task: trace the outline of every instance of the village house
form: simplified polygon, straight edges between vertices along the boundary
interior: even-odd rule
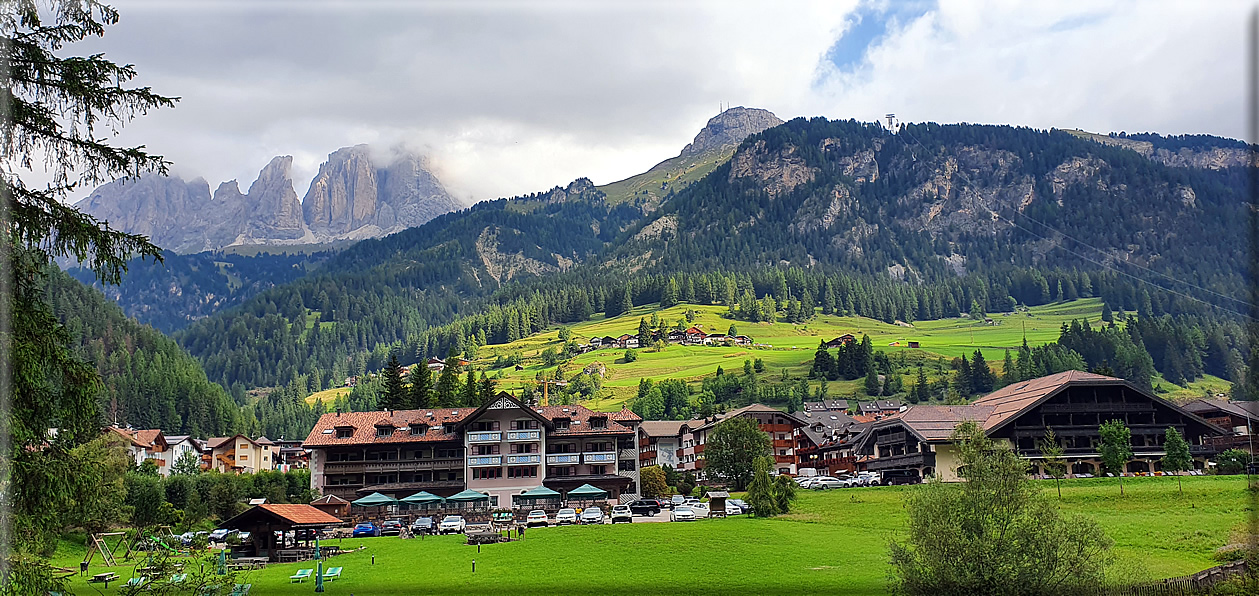
[[[824,345],[827,349],[833,349],[845,345],[855,343],[856,340],[853,334],[846,334],[827,341]]]
[[[769,435],[773,457],[775,461],[774,473],[794,475],[796,471],[796,430],[804,424],[798,417],[761,404],[751,405],[709,418],[686,421],[679,429],[678,470],[695,472],[698,477],[703,477],[704,460],[703,454],[708,434],[722,421],[735,417],[746,417],[757,421],[761,430]]]
[[[827,412],[847,412],[849,408],[849,401],[845,399],[838,399],[834,400],[825,400],[814,402],[804,402],[804,412],[812,412],[816,411]]]
[[[158,473],[166,477],[170,472],[170,464],[167,460],[167,454],[168,444],[160,429],[139,430],[110,426],[105,430],[120,436],[126,440],[128,457],[133,460],[136,466],[140,466],[147,460],[153,461],[157,465]]]
[[[685,330],[685,338],[684,343],[691,345],[702,345],[707,334],[697,327],[693,326]]]
[[[643,421],[639,427],[640,467],[667,465],[677,469],[679,465],[678,452],[680,445],[679,431],[685,421]]]
[[[469,489],[489,494],[492,506],[515,506],[514,495],[541,486],[563,493],[587,483],[608,491],[611,499],[623,502],[638,498],[639,449],[637,440],[640,417],[627,410],[612,413],[594,412],[582,406],[527,406],[506,393],[500,393],[492,402],[481,407],[340,413],[324,414],[302,445],[309,450],[312,489],[351,501],[377,491],[400,499],[423,490],[444,497]]]
[[[1212,424],[1225,430],[1228,434],[1210,438],[1209,443],[1219,451],[1236,448],[1256,455],[1254,432],[1259,428],[1259,402],[1247,401],[1236,401],[1221,399],[1199,399],[1187,403],[1183,406],[1185,410],[1202,417]]]
[[[253,473],[266,470],[274,470],[281,449],[265,437],[251,439],[244,435],[238,434],[234,436],[211,438],[206,443],[206,450],[202,455],[202,469],[215,470],[225,473]]]
[[[876,400],[874,401],[860,402],[857,413],[862,415],[885,416],[893,415],[899,413],[903,405],[901,402],[893,400]]]
[[[959,453],[950,436],[957,425],[966,420],[976,421],[988,436],[1011,446],[1022,457],[1029,460],[1032,474],[1043,473],[1043,458],[1037,446],[1049,428],[1053,429],[1063,447],[1070,474],[1098,474],[1100,470],[1099,425],[1112,419],[1123,420],[1131,432],[1134,457],[1124,472],[1149,474],[1160,470],[1165,432],[1168,427],[1178,429],[1190,444],[1195,467],[1201,468],[1216,451],[1209,440],[1226,432],[1199,416],[1117,378],[1076,371],[1069,371],[1007,386],[964,406],[911,405],[903,413],[874,422],[855,450],[864,457],[863,468],[875,471],[900,470],[924,476],[937,475],[948,482],[958,480]]]

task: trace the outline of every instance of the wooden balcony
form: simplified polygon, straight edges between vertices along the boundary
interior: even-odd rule
[[[788,424],[761,424],[759,427],[761,431],[768,433],[790,433],[794,430],[792,425]]]
[[[654,450],[644,451],[639,454],[640,461],[655,461],[658,456],[658,451]]]
[[[781,464],[791,464],[796,463],[796,457],[791,455],[775,455],[774,458],[775,462]]]
[[[1040,406],[1041,413],[1096,413],[1119,412],[1136,412],[1155,411],[1153,403],[1051,403]]]
[[[907,438],[907,433],[902,431],[903,432],[897,432],[876,436],[876,445],[895,444],[902,444],[906,442]]]
[[[904,455],[886,457],[882,457],[868,461],[865,466],[869,470],[880,470],[896,468],[935,466],[935,453],[913,453]]]
[[[329,474],[338,474],[372,472],[408,471],[440,469],[461,469],[463,465],[463,459],[438,459],[434,460],[353,461],[338,461],[325,463],[325,472]]]
[[[790,440],[773,440],[771,445],[775,448],[794,448],[796,445],[794,441]]]

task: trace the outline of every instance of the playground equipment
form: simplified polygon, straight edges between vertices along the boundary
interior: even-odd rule
[[[179,554],[178,550],[169,545],[167,541],[172,541],[176,544],[180,544],[170,525],[162,525],[152,532],[142,529],[138,530],[131,541],[123,558],[129,560],[133,554],[143,551],[149,552],[156,548],[165,550],[175,555]]]
[[[84,562],[89,564],[95,553],[99,552],[103,560],[104,565],[109,567],[116,566],[115,554],[125,541],[126,532],[108,532],[104,533],[91,534],[90,539],[91,543],[88,547]],[[107,539],[111,537],[120,537],[111,548],[108,544]]]

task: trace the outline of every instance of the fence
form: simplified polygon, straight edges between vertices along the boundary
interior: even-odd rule
[[[1191,575],[1169,578],[1156,583],[1134,586],[1115,588],[1108,591],[1108,596],[1185,596],[1203,593],[1222,582],[1248,573],[1248,566],[1246,560],[1241,560],[1214,567]]]

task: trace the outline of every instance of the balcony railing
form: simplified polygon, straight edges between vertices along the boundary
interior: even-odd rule
[[[769,433],[777,433],[781,432],[786,433],[794,431],[792,425],[788,424],[761,424],[759,426],[761,431]]]
[[[654,450],[650,450],[641,452],[639,456],[640,460],[651,461],[656,460],[658,456],[658,452]]]
[[[1042,404],[1041,413],[1083,413],[1130,412],[1151,411],[1155,409],[1152,403],[1054,403],[1050,404]]]
[[[796,461],[795,456],[787,455],[775,455],[774,458],[776,463],[785,464],[795,463]]]
[[[482,466],[499,466],[502,462],[502,456],[472,456],[468,458],[468,465],[473,467]]]
[[[546,463],[550,465],[565,464],[579,464],[581,459],[580,454],[550,454],[546,456]]]
[[[884,435],[876,436],[876,445],[893,444],[898,444],[906,442],[907,436],[905,432],[895,432]]]
[[[541,456],[538,454],[517,454],[506,456],[506,464],[511,465],[537,464],[541,463]]]
[[[466,434],[467,442],[471,443],[486,442],[496,442],[501,441],[502,433],[500,432],[472,432]]]
[[[903,467],[909,467],[930,466],[934,467],[935,463],[935,453],[914,453],[898,456],[882,457],[868,461],[866,464],[867,470],[879,470]]]
[[[620,459],[639,459],[639,453],[637,449],[633,448],[623,448],[618,451]]]
[[[773,440],[771,445],[775,448],[791,448],[795,446],[794,441],[788,440]]]
[[[536,430],[526,430],[522,431],[507,431],[507,441],[535,441],[540,439],[540,431]]]
[[[457,469],[463,466],[462,459],[452,459],[448,458],[433,460],[397,460],[384,462],[376,461],[345,461],[327,462],[324,469],[328,473],[353,473],[422,470],[437,469]]]
[[[582,454],[583,463],[615,463],[617,458],[617,452],[587,452]]]

